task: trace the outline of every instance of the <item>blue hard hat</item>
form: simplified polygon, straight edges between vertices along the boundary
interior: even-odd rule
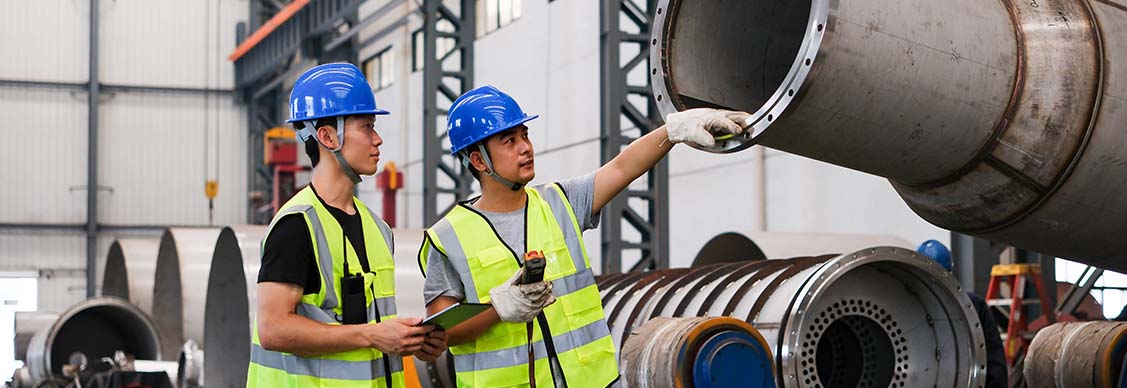
[[[936,240],[927,240],[920,245],[917,249],[917,252],[925,255],[931,258],[944,268],[949,271],[952,269],[952,265],[951,254],[948,248],[940,242]]]
[[[451,143],[451,154],[456,154],[460,151],[493,135],[537,118],[538,115],[527,115],[512,97],[492,86],[485,85],[469,91],[456,99],[449,110],[447,128],[448,133]]]
[[[359,68],[349,63],[330,63],[313,67],[301,75],[295,83],[290,95],[290,112],[289,123],[329,117],[366,114],[377,115],[386,115],[390,112],[378,109],[372,89]]]

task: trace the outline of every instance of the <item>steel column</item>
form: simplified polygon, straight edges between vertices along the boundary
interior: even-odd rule
[[[474,42],[475,38],[475,0],[460,0],[460,9],[455,10],[448,7],[440,0],[424,0],[424,47],[425,53],[424,72],[423,198],[423,222],[428,225],[436,221],[459,201],[469,195],[473,178],[449,152],[449,145],[445,125],[448,108],[456,98],[473,87]],[[439,39],[452,43],[450,51],[438,53]],[[440,24],[446,25],[440,30]]]
[[[86,233],[86,292],[88,299],[96,296],[96,274],[97,270],[96,255],[98,227],[97,223],[98,163],[97,155],[98,145],[98,115],[100,91],[98,62],[99,58],[99,0],[90,0],[89,24],[88,95],[88,144],[87,167],[87,212],[85,229]]]
[[[661,124],[662,120],[655,103],[648,74],[650,32],[657,6],[656,0],[603,0],[601,12],[601,30],[602,64],[601,75],[602,121],[601,162],[606,163],[619,154],[623,147]],[[602,227],[602,274],[645,269],[668,268],[668,161],[662,160],[639,181],[605,206]],[[639,251],[638,261],[624,269],[624,254],[633,251]],[[637,52],[630,58],[624,58],[623,53],[633,53],[636,48]],[[642,206],[631,206],[639,200]]]
[[[999,257],[1001,253],[1007,246],[971,236],[951,232],[951,252],[955,275],[966,291],[984,296],[989,283],[991,270],[994,265],[999,264]]]

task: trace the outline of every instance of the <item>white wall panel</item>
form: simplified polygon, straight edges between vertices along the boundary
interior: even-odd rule
[[[56,231],[7,229],[0,231],[0,271],[23,271],[36,272],[40,274],[38,285],[39,309],[43,311],[60,311],[73,304],[85,299],[85,235],[77,231]]]
[[[237,22],[246,20],[249,7],[246,1],[205,0],[201,1],[150,0],[146,1],[101,1],[102,11],[100,45],[102,50],[100,74],[103,82],[110,84],[204,88],[232,88],[234,65],[226,57],[235,50],[235,27]]]
[[[31,80],[69,82],[86,82],[88,69],[89,2],[76,0],[37,0],[33,1],[4,1],[4,11],[0,13],[0,50],[5,58],[0,63],[0,79]]]
[[[685,267],[690,265],[698,252],[709,239],[721,233],[732,231],[750,231],[760,227],[763,214],[759,206],[763,193],[754,170],[761,161],[758,153],[749,150],[738,154],[718,155],[704,153],[684,145],[677,145],[669,156],[669,168],[670,267]]]
[[[948,244],[950,237],[949,232],[929,224],[913,212],[899,197],[886,179],[793,155],[771,150],[768,154],[766,166],[767,187],[768,229],[774,231],[877,234],[893,235],[917,244],[928,239],[935,239]]]
[[[65,88],[0,86],[0,116],[4,123],[4,141],[0,141],[0,179],[6,188],[0,192],[0,223],[84,223],[86,207],[86,163],[87,153],[86,94]]]
[[[206,225],[208,221],[208,203],[204,193],[206,179],[218,179],[220,190],[215,202],[214,224],[241,223],[245,217],[246,189],[246,123],[244,107],[234,104],[230,96],[213,96],[208,109],[201,94],[143,93],[119,93],[103,104],[101,116],[100,164],[101,184],[113,188],[113,193],[103,196],[100,222],[117,225]]]

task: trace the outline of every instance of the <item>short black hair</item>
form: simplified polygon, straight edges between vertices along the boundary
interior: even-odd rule
[[[317,128],[324,126],[329,126],[336,130],[336,117],[329,117],[327,118],[319,118],[315,123],[316,127],[311,129],[313,136],[304,141],[305,152],[310,159],[312,167],[316,167],[319,162],[319,142],[315,139]],[[304,128],[305,124],[299,121],[294,123],[295,131]]]

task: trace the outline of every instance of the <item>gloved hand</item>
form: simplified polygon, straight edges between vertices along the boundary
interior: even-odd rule
[[[749,113],[706,108],[696,108],[666,115],[666,126],[670,141],[675,143],[688,142],[707,147],[715,146],[715,136],[727,134],[738,135],[742,133],[745,120],[749,118]]]
[[[546,307],[556,301],[552,291],[552,283],[546,281],[530,284],[519,284],[522,271],[518,270],[510,279],[498,286],[491,289],[489,293],[492,300],[492,305],[502,320],[508,322],[530,322]]]

